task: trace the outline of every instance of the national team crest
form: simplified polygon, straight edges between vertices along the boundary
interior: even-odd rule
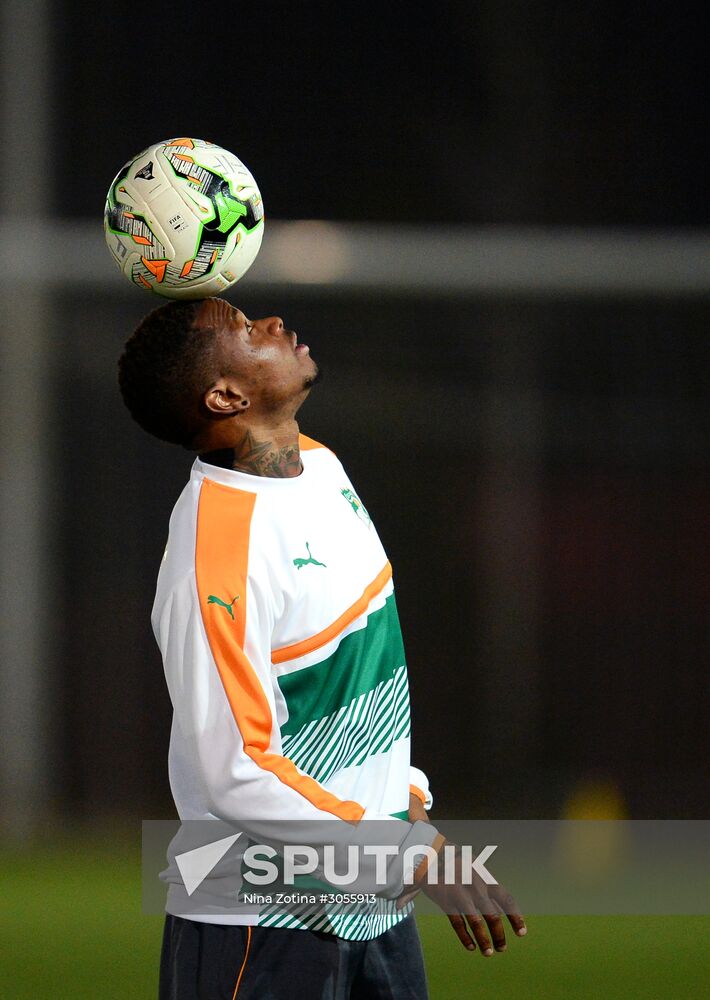
[[[356,514],[363,522],[369,526],[372,522],[369,513],[360,499],[350,488],[343,488],[340,492],[353,509]]]

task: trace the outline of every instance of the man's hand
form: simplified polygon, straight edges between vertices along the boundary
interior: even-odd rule
[[[405,905],[420,889],[444,911],[463,946],[471,951],[476,950],[476,943],[485,957],[491,956],[495,950],[501,952],[507,948],[502,915],[507,917],[516,935],[522,937],[528,932],[525,922],[513,897],[503,886],[486,884],[474,870],[471,885],[462,884],[461,856],[457,848],[455,869],[456,885],[428,885],[426,878],[415,888],[400,897],[399,906]],[[410,794],[409,809],[409,822],[429,819],[420,799],[415,794]],[[444,855],[442,846],[439,862],[439,878],[443,882],[443,863]]]
[[[507,948],[502,917],[507,917],[516,935],[522,937],[527,933],[525,922],[516,902],[510,893],[501,885],[487,885],[474,870],[471,874],[472,885],[462,884],[461,856],[457,848],[454,885],[443,884],[443,847],[439,862],[439,884],[429,885],[425,879],[420,884],[420,889],[444,911],[463,946],[472,951],[478,946],[485,957],[491,956],[494,950],[500,952]]]

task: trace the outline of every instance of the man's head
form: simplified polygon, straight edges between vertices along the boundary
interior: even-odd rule
[[[281,319],[275,316],[253,321],[223,299],[210,298],[191,302],[172,301],[146,316],[127,343],[119,364],[119,383],[123,399],[135,420],[148,432],[160,438],[197,451],[231,447],[242,437],[246,426],[272,427],[293,418],[319,374],[306,345],[298,345],[295,332],[286,329]]]

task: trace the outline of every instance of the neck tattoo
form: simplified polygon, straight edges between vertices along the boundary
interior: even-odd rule
[[[234,449],[232,466],[235,470],[242,471],[255,475],[276,478],[291,478],[299,475],[303,469],[298,442],[277,448],[271,440],[257,441],[251,432],[247,431],[243,439]]]

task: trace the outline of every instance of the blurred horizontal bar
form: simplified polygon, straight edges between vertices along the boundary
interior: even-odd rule
[[[642,296],[700,296],[710,294],[710,229],[676,230],[537,228],[355,224],[318,221],[268,221],[262,251],[246,279],[251,287],[281,285],[311,287],[326,291],[346,288],[385,292],[567,296],[635,295]],[[0,267],[7,283],[26,286],[41,283],[119,290],[125,284],[104,246],[100,221],[34,221],[8,216],[0,220]]]

